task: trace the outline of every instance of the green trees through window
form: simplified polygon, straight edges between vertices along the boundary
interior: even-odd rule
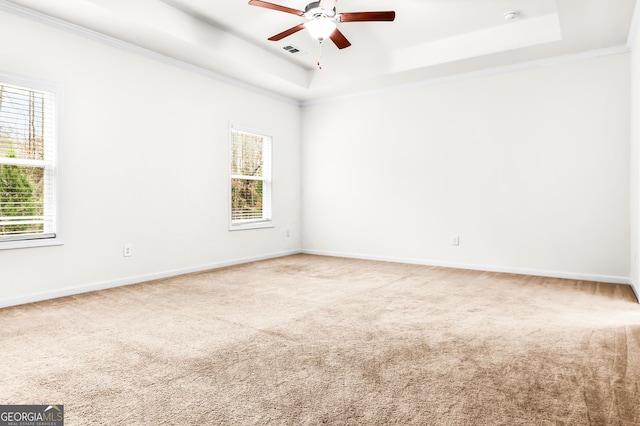
[[[35,236],[47,233],[55,237],[55,218],[52,214],[54,206],[53,157],[53,94],[7,84],[0,83],[0,240],[31,239]]]
[[[232,129],[231,136],[231,218],[232,224],[238,224],[256,221],[270,220],[270,160],[271,138],[263,135]]]
[[[28,233],[36,231],[43,232],[43,224],[40,219],[43,215],[42,207],[43,203],[42,190],[42,170],[37,168],[3,164],[0,168],[0,218],[0,234],[5,235]],[[18,158],[15,152],[11,147],[6,154],[5,158]]]

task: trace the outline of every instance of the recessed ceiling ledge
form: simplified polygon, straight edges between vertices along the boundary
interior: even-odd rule
[[[503,51],[511,50],[562,40],[562,33],[557,12],[537,17],[509,22],[505,24],[436,41],[400,49],[395,52],[391,59],[393,73],[476,57]]]

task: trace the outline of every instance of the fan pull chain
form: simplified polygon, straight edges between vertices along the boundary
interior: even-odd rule
[[[320,39],[319,42],[318,55],[318,59],[317,63],[318,69],[322,69],[321,61],[322,57],[322,39]]]

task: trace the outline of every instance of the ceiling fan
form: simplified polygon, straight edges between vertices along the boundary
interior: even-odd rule
[[[307,22],[295,26],[271,37],[267,40],[274,41],[278,41],[286,37],[306,28],[312,37],[322,43],[323,39],[330,38],[339,49],[343,49],[352,45],[337,27],[337,23],[350,22],[377,21],[393,21],[395,18],[395,11],[381,11],[337,13],[335,7],[338,0],[325,0],[315,1],[308,4],[303,11],[259,0],[250,0],[248,4],[252,5],[305,17]]]

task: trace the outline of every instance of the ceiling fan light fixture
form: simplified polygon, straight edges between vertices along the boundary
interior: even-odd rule
[[[310,20],[304,24],[305,27],[308,31],[311,37],[319,41],[329,38],[336,28],[336,23],[332,20],[322,17]]]

